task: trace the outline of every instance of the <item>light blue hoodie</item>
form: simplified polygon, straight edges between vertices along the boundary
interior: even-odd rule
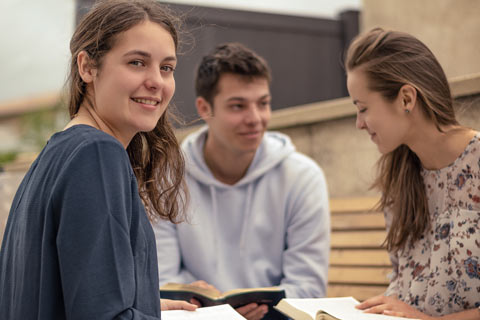
[[[187,161],[187,183],[191,196],[189,211],[190,222],[176,225],[163,221],[158,222],[154,227],[156,235],[159,268],[160,284],[171,282],[190,283],[197,280],[204,280],[223,291],[240,288],[273,286],[278,285],[286,290],[287,297],[324,297],[326,292],[330,231],[330,221],[327,188],[323,172],[313,160],[297,152],[287,136],[276,132],[267,132],[245,176],[234,185],[227,185],[214,178],[204,161],[203,148],[208,128],[204,127],[186,138],[182,145]]]

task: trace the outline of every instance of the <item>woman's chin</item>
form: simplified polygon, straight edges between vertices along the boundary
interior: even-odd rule
[[[139,129],[138,131],[141,132],[146,132],[144,133],[150,132],[154,130],[158,122],[154,122],[156,123],[151,123],[142,125]]]

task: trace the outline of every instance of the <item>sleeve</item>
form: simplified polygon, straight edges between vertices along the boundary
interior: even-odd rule
[[[190,283],[197,280],[190,272],[183,267],[181,250],[178,238],[176,225],[168,221],[160,220],[155,223],[153,227],[155,234],[157,250],[158,267],[159,275],[159,285],[161,286],[166,283],[170,282],[183,283]]]
[[[392,271],[388,276],[390,283],[384,294],[386,296],[390,296],[394,295],[398,296],[398,281],[397,283],[398,277],[398,259],[396,254],[391,252],[389,252],[390,259],[392,263]]]
[[[136,295],[135,267],[130,228],[132,213],[132,195],[138,190],[133,190],[132,184],[133,174],[125,151],[121,145],[109,141],[92,143],[80,148],[66,163],[52,200],[58,215],[58,230],[56,241],[65,310],[67,319],[160,319],[157,317],[146,315],[133,307]]]
[[[327,283],[330,246],[330,217],[327,186],[323,172],[316,164],[312,168],[297,178],[291,197],[291,206],[287,208],[289,212],[286,241],[286,248],[283,255],[283,272],[284,276],[279,287],[285,288],[287,298],[316,298],[325,296]]]
[[[387,276],[390,282],[390,283],[384,294],[386,296],[390,296],[394,295],[398,296],[398,266],[399,266],[397,253],[395,252],[387,252],[389,253],[389,257],[392,264],[392,272]],[[386,226],[386,231],[388,232],[392,223],[392,217],[391,213],[392,212],[387,209],[384,213],[385,220]]]

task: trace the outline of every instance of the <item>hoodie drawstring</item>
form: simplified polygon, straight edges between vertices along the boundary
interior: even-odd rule
[[[218,218],[217,199],[215,187],[211,185],[209,188],[210,188],[210,192],[212,205],[212,220],[211,220],[213,224],[213,252],[219,252],[218,244],[218,240],[217,237],[219,232],[218,227]],[[214,269],[216,273],[218,270],[218,255],[217,258],[214,262]]]
[[[253,187],[253,183],[249,183],[247,189],[246,199],[245,206],[245,210],[244,208],[245,215],[243,218],[240,241],[240,250],[242,255],[244,254],[246,249],[245,246],[249,223],[251,218],[252,210],[250,210],[251,203],[252,199]]]

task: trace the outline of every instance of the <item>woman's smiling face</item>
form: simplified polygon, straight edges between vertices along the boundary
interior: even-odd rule
[[[368,79],[364,71],[359,67],[347,72],[347,87],[354,104],[357,108],[357,114],[356,125],[358,129],[364,129],[369,133],[371,140],[375,143],[382,154],[388,153],[405,143],[409,128],[409,123],[405,114],[405,110],[400,97],[391,102],[386,100],[379,92],[373,91],[368,87]]]
[[[166,109],[175,91],[174,69],[177,63],[175,45],[170,33],[160,25],[149,21],[145,21],[118,35],[112,48],[103,58],[99,69],[91,69],[91,81],[87,81],[89,89],[89,95],[92,100],[96,114],[112,131],[115,136],[121,141],[130,140],[137,132],[147,132],[152,130]]]

